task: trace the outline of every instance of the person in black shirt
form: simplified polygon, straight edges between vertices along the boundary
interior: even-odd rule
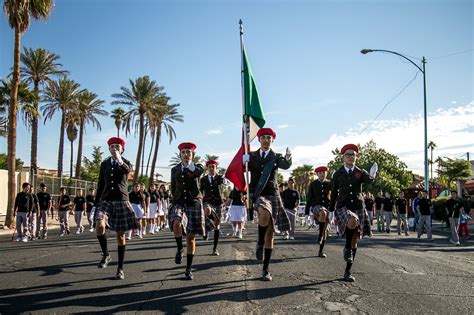
[[[372,194],[373,193],[367,192],[366,193],[364,197],[364,201],[365,207],[367,211],[369,218],[370,223],[371,227],[373,225],[373,221],[375,205],[374,198]]]
[[[427,191],[423,191],[422,193],[422,197],[419,201],[418,206],[418,208],[420,215],[418,227],[418,232],[417,237],[420,238],[422,234],[423,229],[426,224],[427,232],[427,237],[428,241],[432,241],[431,222],[431,201],[429,198],[428,200]]]
[[[43,182],[40,185],[40,191],[37,195],[40,210],[37,222],[37,232],[36,237],[40,237],[41,224],[43,231],[42,229],[41,237],[46,240],[47,236],[47,219],[52,209],[52,199],[49,193],[46,192],[46,186]]]
[[[294,189],[294,178],[289,178],[287,185],[288,188],[284,190],[281,194],[282,199],[284,208],[287,213],[290,223],[290,231],[287,231],[284,237],[286,239],[294,240],[297,210],[297,208],[300,202],[300,195],[298,191]]]
[[[40,227],[37,224],[38,219],[40,210],[39,209],[39,201],[37,196],[34,192],[33,190],[33,186],[30,186],[30,192],[31,196],[33,199],[33,206],[32,211],[28,219],[29,235],[29,239],[32,240],[30,241],[35,240],[37,232],[39,231],[36,229]]]
[[[154,234],[160,230],[160,222],[159,211],[160,197],[160,196],[157,190],[156,184],[152,183],[149,185],[148,192],[150,202],[147,214],[147,223],[149,227],[149,232],[150,234]],[[155,221],[157,220],[158,222]]]
[[[449,222],[451,231],[451,235],[450,242],[458,247],[460,244],[458,233],[459,216],[460,210],[460,205],[459,201],[457,197],[457,193],[454,189],[451,193],[451,198],[446,201],[445,209]]]
[[[95,200],[96,208],[94,219],[95,220],[97,237],[102,251],[103,256],[98,266],[100,268],[106,268],[111,260],[107,245],[106,230],[108,228],[117,232],[117,242],[118,264],[116,278],[122,281],[125,277],[123,269],[126,243],[125,232],[137,228],[138,224],[137,220],[128,200],[128,176],[132,169],[131,163],[126,159],[122,157],[124,150],[125,141],[118,137],[112,137],[107,142],[111,156],[106,159],[102,162],[100,167],[96,198]]]
[[[60,190],[60,194],[58,198],[58,204],[57,202],[59,220],[60,222],[60,237],[63,237],[65,233],[70,234],[69,221],[69,211],[72,205],[72,201],[67,193],[67,189],[65,187],[61,187]]]
[[[93,211],[92,211],[95,206],[95,190],[92,188],[89,189],[89,193],[90,194],[86,195],[86,213],[89,225],[89,232],[93,232],[94,231],[93,226]]]
[[[144,228],[142,224],[145,216],[145,212],[146,206],[145,196],[141,190],[141,186],[140,183],[134,183],[132,192],[129,193],[129,200],[132,208],[134,212],[136,218],[139,220],[138,225],[138,229],[135,231],[135,235],[142,239],[144,234],[143,233]],[[128,230],[127,233],[126,239],[129,240],[131,239],[132,230]]]
[[[33,209],[33,199],[30,193],[30,183],[22,183],[22,191],[18,193],[15,200],[14,209],[14,215],[16,218],[16,229],[18,237],[16,241],[28,242],[27,234],[28,232],[27,221]]]
[[[168,221],[168,216],[169,200],[170,198],[169,193],[166,189],[165,185],[161,184],[159,188],[160,199],[159,210],[160,208],[159,215],[161,222],[161,229],[165,228],[169,228]]]
[[[397,199],[395,204],[397,213],[397,229],[398,235],[401,235],[401,227],[403,224],[405,231],[405,235],[407,236],[409,235],[409,231],[407,215],[407,201],[404,197],[404,193],[405,192],[401,191],[398,198]]]
[[[363,206],[362,187],[363,183],[371,183],[374,181],[378,167],[375,162],[370,170],[370,173],[357,167],[355,164],[359,150],[358,146],[354,144],[347,144],[340,149],[343,156],[343,166],[335,172],[332,179],[331,198],[329,211],[335,212],[335,216],[339,229],[346,237],[346,243],[343,252],[343,257],[346,262],[346,266],[344,274],[344,281],[350,282],[354,282],[355,278],[351,275],[350,270],[354,261],[357,249],[357,243],[360,237],[364,235],[370,235],[370,225],[365,207]]]
[[[377,228],[379,232],[383,232],[381,231],[385,229],[385,223],[382,208],[383,196],[383,192],[381,191],[377,193],[377,195],[374,200],[375,204],[376,218],[377,224]]]
[[[243,225],[242,225],[246,218],[247,214],[246,208],[244,204],[243,196],[242,192],[239,191],[237,187],[233,187],[235,188],[230,192],[228,199],[228,203],[230,204],[229,211],[229,220],[231,221],[233,228],[233,235],[240,239],[244,238],[243,237]]]
[[[87,205],[85,197],[83,195],[83,191],[82,189],[78,189],[76,193],[76,197],[74,199],[74,210],[75,222],[77,226],[77,229],[76,234],[81,234],[84,230],[82,223],[83,216],[87,213],[86,212]]]
[[[385,220],[386,228],[386,232],[389,233],[392,231],[390,229],[392,220],[394,203],[391,192],[386,191],[388,192],[385,193],[385,197],[382,202],[382,208]]]

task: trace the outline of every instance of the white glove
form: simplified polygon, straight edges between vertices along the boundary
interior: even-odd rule
[[[378,170],[378,166],[376,162],[375,161],[371,168],[369,173],[370,177],[375,178],[376,176],[376,174]]]
[[[114,153],[114,158],[120,166],[121,165],[123,164],[123,161],[119,152],[120,151],[115,150]]]
[[[196,168],[194,162],[191,161],[188,166],[189,171],[194,172]]]
[[[248,162],[249,162],[250,158],[249,154],[243,154],[243,162],[244,164]]]
[[[290,149],[287,147],[286,149],[286,153],[285,157],[286,159],[290,159],[292,154]]]

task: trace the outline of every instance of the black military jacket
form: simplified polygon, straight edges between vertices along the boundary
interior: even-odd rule
[[[203,201],[208,203],[214,206],[220,206],[223,202],[220,192],[220,187],[224,182],[224,178],[220,175],[215,175],[213,179],[212,184],[210,183],[208,175],[204,175],[200,181],[200,189],[203,196]]]
[[[202,195],[199,188],[199,179],[202,174],[204,170],[203,165],[199,164],[195,164],[195,169],[192,173],[188,168],[184,168],[182,163],[180,163],[171,169],[171,184],[172,204],[179,204],[183,206],[187,205],[189,206],[193,205],[197,201],[202,200]]]
[[[276,153],[271,149],[263,160],[260,154],[260,150],[250,152],[249,157],[249,161],[248,165],[251,177],[251,180],[249,184],[249,190],[251,194],[254,193],[261,175],[262,175],[266,162],[270,161],[274,157],[276,157],[271,173],[267,182],[260,195],[263,196],[274,196],[278,194],[277,173],[279,168],[286,170],[290,168],[292,162],[291,158],[287,159],[280,154]]]
[[[353,175],[349,175],[342,165],[341,168],[334,173],[332,180],[331,192],[330,211],[344,207],[344,206],[353,211],[363,209],[363,204],[361,192],[362,192],[362,183],[369,183],[373,182],[373,178],[370,177],[367,171],[361,169],[354,165]]]
[[[109,157],[101,163],[97,191],[95,199],[95,204],[98,204],[101,200],[106,201],[124,201],[128,200],[128,174],[132,171],[132,167],[129,161],[122,157],[123,162],[122,166],[117,164],[112,165],[112,157]]]
[[[329,208],[330,199],[331,183],[329,180],[325,180],[322,182],[318,179],[317,179],[311,183],[308,188],[306,204],[305,209],[305,215],[310,215],[310,208],[316,205],[320,205],[326,208]]]

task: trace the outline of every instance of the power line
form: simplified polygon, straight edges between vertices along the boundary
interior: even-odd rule
[[[417,70],[413,78],[408,81],[388,102],[386,102],[380,111],[372,121],[376,121],[378,119],[388,106],[390,104],[398,98],[408,87],[417,77],[419,73]],[[369,123],[360,133],[362,133],[368,129],[370,125]]]
[[[467,49],[469,50],[465,50],[452,53],[444,55],[439,56],[432,58],[430,58],[430,60],[434,60],[444,58],[450,57],[452,56],[461,54],[470,52],[474,51],[474,49]]]

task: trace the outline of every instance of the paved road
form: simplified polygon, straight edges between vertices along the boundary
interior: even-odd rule
[[[114,280],[116,265],[116,243],[112,233],[109,234],[109,247],[112,251],[113,263],[105,270],[96,268],[101,255],[96,238],[90,232],[59,238],[56,232],[52,232],[49,239],[23,243],[12,243],[7,235],[0,236],[0,312],[67,313],[142,312],[179,313],[187,311],[194,313],[299,313],[303,312],[380,313],[406,314],[411,313],[474,314],[474,241],[469,241],[458,247],[449,244],[446,231],[438,230],[434,242],[392,234],[377,234],[371,239],[363,239],[352,270],[357,282],[348,284],[341,280],[343,270],[342,255],[343,240],[331,237],[328,242],[326,259],[316,258],[315,231],[299,227],[295,241],[277,240],[271,266],[274,282],[260,282],[261,266],[253,261],[255,227],[249,225],[243,240],[222,238],[219,257],[211,256],[212,241],[199,241],[194,262],[194,281],[184,281],[184,266],[174,265],[175,242],[169,231],[140,240],[134,239],[127,246],[125,271],[126,280]],[[226,224],[224,231],[229,232],[230,227]]]

